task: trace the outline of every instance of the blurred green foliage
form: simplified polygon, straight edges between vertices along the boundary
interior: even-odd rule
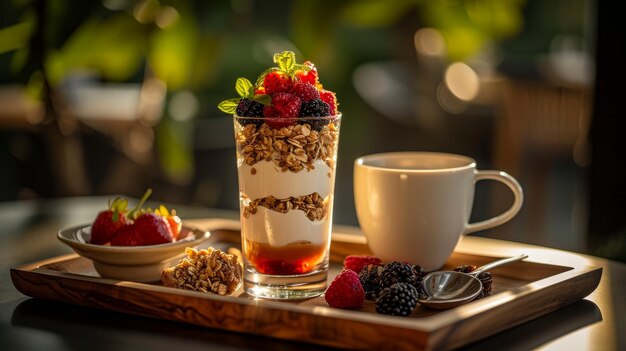
[[[441,0],[437,1],[415,0],[356,0],[339,2],[327,0],[300,0],[281,7],[250,0],[208,2],[140,0],[136,1],[103,1],[116,5],[107,7],[91,1],[91,13],[87,13],[81,24],[57,47],[51,46],[46,59],[51,82],[56,83],[73,68],[82,67],[97,69],[105,79],[123,81],[135,76],[144,63],[148,63],[155,75],[167,83],[169,89],[198,88],[203,87],[203,77],[210,76],[210,68],[216,66],[221,44],[237,46],[252,33],[241,33],[248,29],[270,38],[272,33],[262,33],[269,28],[274,32],[290,34],[283,41],[291,40],[305,57],[325,61],[337,50],[333,42],[337,32],[343,28],[391,28],[410,13],[416,13],[420,21],[414,27],[429,26],[438,29],[446,39],[450,60],[461,60],[479,51],[485,43],[504,39],[519,32],[523,23],[522,11],[525,0]],[[14,1],[15,6],[24,9],[20,22],[0,29],[0,54],[13,50],[27,48],[36,18],[29,7],[33,1]],[[51,29],[61,26],[54,21],[63,21],[73,10],[71,5],[59,0],[48,0],[49,17],[46,22]],[[277,14],[266,18],[267,8],[274,11],[288,9],[289,17],[281,19]],[[167,20],[171,21],[164,26],[158,24]]]
[[[439,30],[443,35],[446,41],[449,57],[454,61],[462,60],[476,53],[487,43],[491,43],[511,37],[520,31],[523,23],[523,16],[521,10],[525,0],[465,0],[463,1],[425,1],[422,14],[426,24]]]
[[[6,27],[0,30],[0,54],[14,50],[24,47],[28,39],[31,35],[33,26],[31,22],[24,22]]]
[[[48,78],[52,84],[56,86],[73,70],[77,68],[87,68],[96,69],[105,80],[124,81],[129,79],[140,69],[146,50],[146,39],[142,25],[126,13],[121,13],[105,18],[91,18],[85,21],[68,39],[59,49],[51,48],[45,60]]]
[[[267,2],[251,0],[211,1],[133,0],[113,0],[70,2],[59,0],[14,0],[10,11],[13,23],[0,22],[0,55],[12,52],[11,70],[26,77],[25,84],[31,96],[40,98],[45,78],[54,89],[77,68],[85,68],[96,71],[104,81],[127,82],[140,82],[146,77],[156,77],[166,84],[169,97],[178,91],[191,90],[201,102],[198,116],[218,116],[217,102],[231,96],[235,77],[244,76],[254,81],[259,72],[272,64],[272,53],[287,50],[296,51],[300,60],[308,59],[316,63],[320,69],[323,81],[337,91],[352,91],[350,72],[361,60],[397,57],[395,50],[413,51],[411,42],[393,43],[394,28],[399,27],[413,32],[424,26],[435,27],[446,38],[449,60],[462,60],[478,53],[485,44],[506,38],[518,32],[522,25],[523,0],[351,0],[347,1],[311,0]],[[156,145],[164,171],[173,179],[188,177],[193,171],[193,145],[189,142],[192,122],[175,121],[167,112],[167,100],[163,120],[157,127]],[[31,39],[37,25],[44,25],[44,51],[45,75],[31,66],[33,51]],[[37,18],[34,8],[38,1],[45,1],[45,19]],[[346,99],[342,105],[358,113],[363,107]],[[350,133],[357,133],[360,126],[349,126]]]

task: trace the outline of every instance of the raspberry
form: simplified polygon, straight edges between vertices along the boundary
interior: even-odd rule
[[[362,255],[348,255],[344,260],[344,269],[350,269],[356,272],[356,273],[360,273],[364,267],[371,264],[378,265],[382,264],[382,261],[378,258],[374,256]]]
[[[263,113],[264,117],[268,118],[269,117],[279,117],[279,114],[277,110],[272,106],[264,106],[263,111]]]
[[[266,123],[273,128],[282,128],[294,124],[301,105],[301,99],[294,95],[289,93],[277,93],[272,96],[272,105],[264,107],[263,111],[266,118]]]
[[[289,93],[277,93],[272,96],[272,105],[278,114],[278,116],[285,117],[297,117],[301,107],[302,101],[299,97]]]
[[[337,308],[357,308],[362,306],[365,297],[363,288],[360,283],[358,275],[353,270],[344,270],[335,278],[326,291],[325,295],[325,299],[329,306]]]
[[[365,292],[365,295],[368,300],[375,300],[380,290],[380,275],[384,267],[385,266],[379,265],[369,264],[362,269],[359,273],[359,279],[362,286]]]
[[[380,276],[380,283],[382,289],[387,288],[394,284],[399,283],[404,283],[409,284],[419,289],[421,282],[421,276],[418,275],[413,266],[407,263],[403,263],[395,261],[390,263],[386,264]]]
[[[301,98],[303,102],[314,100],[320,98],[319,92],[314,86],[309,83],[303,82],[296,82],[291,88],[289,92]]]
[[[382,314],[401,316],[407,316],[412,313],[417,303],[418,293],[417,289],[413,285],[402,283],[398,283],[382,290],[376,301],[376,312]]]
[[[320,94],[320,99],[328,104],[329,108],[329,114],[332,116],[336,115],[338,106],[336,96],[334,92],[326,90],[322,90],[318,93]]]
[[[290,77],[286,73],[276,72],[271,72],[265,76],[263,85],[265,94],[272,94],[289,91],[292,85],[292,81]]]
[[[295,123],[296,119],[295,118],[285,117],[280,116],[279,112],[272,106],[265,106],[264,109],[265,122],[271,127],[276,129],[280,129],[280,128],[289,126]]]

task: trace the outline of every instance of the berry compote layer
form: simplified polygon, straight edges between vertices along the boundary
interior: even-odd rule
[[[336,156],[340,118],[328,118],[328,123],[316,130],[306,123],[274,128],[263,122],[258,128],[255,124],[241,124],[235,119],[240,197],[243,251],[246,259],[259,273],[279,275],[301,274],[309,272],[325,261],[330,239]]]

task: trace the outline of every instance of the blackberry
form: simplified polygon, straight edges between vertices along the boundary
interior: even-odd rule
[[[418,288],[418,299],[421,300],[427,300],[429,297],[425,292],[422,286],[419,290]]]
[[[460,265],[455,268],[454,271],[465,273],[469,273],[473,271],[477,268],[475,265]]]
[[[481,281],[483,288],[483,292],[485,293],[489,293],[490,295],[492,288],[492,277],[491,273],[487,272],[481,272],[476,277]]]
[[[415,286],[418,290],[420,289],[422,282],[423,279],[426,274],[425,273],[423,270],[423,267],[420,265],[414,265],[413,268],[415,273],[417,277],[417,283]]]
[[[263,117],[263,104],[256,101],[251,100],[247,98],[242,98],[239,102],[236,111],[237,116],[242,117]],[[238,120],[241,125],[255,124],[258,128],[263,122],[263,119],[250,119],[240,118]]]
[[[421,278],[416,272],[414,266],[408,264],[395,261],[390,263],[386,264],[380,276],[380,283],[381,289],[389,287],[397,283],[404,283],[409,284],[415,287],[415,288],[419,288],[421,284]]]
[[[318,98],[313,100],[307,101],[302,102],[299,113],[299,117],[324,117],[329,116],[329,107],[325,102]]]
[[[365,296],[367,300],[375,300],[380,290],[380,273],[382,272],[383,266],[379,265],[369,264],[363,268],[359,274],[359,279],[362,286],[365,292]]]
[[[481,299],[485,297],[491,296],[491,292],[487,292],[483,290],[475,299],[476,300]]]
[[[418,291],[413,285],[404,283],[396,283],[387,288],[383,289],[376,301],[376,312],[382,314],[400,316],[407,316],[412,313],[417,303]]]
[[[485,297],[491,295],[492,285],[492,276],[490,272],[481,272],[476,276],[481,282],[483,287],[483,291],[478,298]],[[454,271],[465,273],[469,273],[474,271],[477,267],[474,265],[463,265],[455,267]]]
[[[329,108],[328,104],[318,98],[313,100],[307,101],[302,102],[299,112],[299,117],[326,117],[330,115]],[[320,131],[324,125],[327,125],[331,120],[327,118],[323,118],[319,119],[307,119],[305,123],[309,123],[313,130]]]

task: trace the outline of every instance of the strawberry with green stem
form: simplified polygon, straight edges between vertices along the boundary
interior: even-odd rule
[[[288,91],[292,84],[298,82],[305,73],[308,73],[315,69],[315,73],[311,73],[311,77],[304,78],[309,83],[312,77],[315,82],[317,76],[317,72],[314,65],[309,62],[309,64],[296,64],[295,53],[289,51],[285,51],[281,53],[273,55],[273,60],[278,66],[267,68],[258,78],[255,84],[256,87],[263,87],[266,94],[270,94]],[[265,84],[269,82],[270,83],[269,87]]]
[[[263,82],[263,87],[266,94],[273,95],[277,93],[286,92],[290,90],[293,84],[292,78],[286,73],[279,71],[274,71],[265,75]]]
[[[301,82],[309,83],[314,86],[318,86],[316,85],[319,84],[318,74],[317,70],[315,66],[312,62],[308,61],[304,61],[302,65],[307,68],[295,70],[295,74]]]
[[[142,206],[151,194],[152,190],[148,189],[136,207],[129,213],[128,218],[133,219],[133,223],[121,228],[114,236],[111,240],[111,245],[116,246],[128,246],[153,245],[173,242],[175,239],[168,219],[164,216],[156,213],[158,211],[153,211],[149,209],[143,209]],[[175,216],[175,213],[170,214],[168,211],[167,216]],[[163,205],[162,208],[167,211]]]
[[[128,211],[128,200],[124,198],[116,197],[113,201],[109,201],[109,209],[100,212],[96,217],[91,227],[91,234],[90,243],[93,244],[103,245],[110,242],[117,232],[123,228],[130,225],[132,220],[137,212],[138,212],[152,192],[152,190],[148,189],[134,209]]]
[[[113,200],[114,201],[109,200],[108,210],[99,212],[92,224],[91,229],[91,234],[90,243],[93,244],[102,245],[110,242],[116,232],[125,226],[130,224],[130,222],[126,215],[128,212],[127,208],[128,200],[118,197]]]

